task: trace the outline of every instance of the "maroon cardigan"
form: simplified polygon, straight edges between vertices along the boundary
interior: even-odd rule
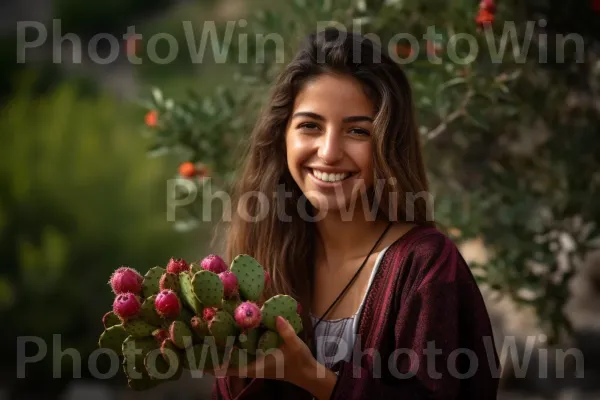
[[[330,400],[367,399],[434,399],[487,400],[496,399],[499,380],[499,362],[489,317],[480,291],[469,268],[453,242],[435,228],[416,227],[393,243],[384,256],[367,295],[360,318],[355,351],[360,351],[361,357],[350,362],[340,361],[333,368],[339,375]],[[252,379],[235,400],[292,398],[297,399],[312,398],[308,392],[284,381]],[[228,378],[216,378],[212,398],[216,400],[234,400],[229,391]],[[363,349],[374,349],[374,353]]]

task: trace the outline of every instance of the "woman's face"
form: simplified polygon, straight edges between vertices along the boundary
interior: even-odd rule
[[[294,179],[313,206],[320,211],[346,210],[350,215],[362,210],[362,201],[366,199],[367,190],[373,183],[373,152],[372,135],[375,106],[364,92],[360,83],[352,77],[326,74],[318,77],[308,83],[296,97],[292,114],[288,123],[286,134],[287,164]]]

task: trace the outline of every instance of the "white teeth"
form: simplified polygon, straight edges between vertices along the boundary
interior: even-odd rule
[[[313,170],[313,172],[314,176],[318,178],[320,180],[327,182],[335,182],[343,180],[346,178],[351,174],[347,173],[339,173],[335,174],[331,173],[331,174],[323,172],[317,170]]]

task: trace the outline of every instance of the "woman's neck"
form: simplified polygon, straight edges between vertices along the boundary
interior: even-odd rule
[[[330,266],[333,264],[340,264],[345,260],[351,260],[366,256],[369,251],[387,226],[388,222],[383,220],[368,219],[363,216],[359,216],[355,215],[351,220],[341,218],[340,214],[331,212],[327,214],[324,218],[316,222],[316,229],[318,234],[317,241],[317,260],[321,261]]]

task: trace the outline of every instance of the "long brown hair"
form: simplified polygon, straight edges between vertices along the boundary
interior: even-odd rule
[[[405,73],[378,45],[361,35],[329,28],[308,36],[294,58],[281,72],[251,136],[233,193],[233,207],[232,220],[227,230],[225,256],[231,261],[237,254],[249,254],[258,260],[271,274],[272,284],[265,296],[269,297],[275,294],[288,294],[300,301],[303,307],[302,318],[306,328],[310,326],[311,293],[315,252],[315,239],[314,224],[300,217],[297,206],[304,196],[287,167],[285,141],[286,126],[291,115],[295,98],[306,82],[320,74],[327,73],[348,74],[361,82],[377,108],[373,136],[375,181],[385,182],[377,217],[389,220],[408,220],[406,197],[398,194],[396,205],[390,213],[389,201],[390,193],[428,193],[428,185],[414,115],[411,89]],[[416,201],[410,210],[410,220],[417,224],[432,224],[433,220],[427,214],[427,205]],[[262,209],[257,193],[265,195],[268,200],[268,210]],[[311,329],[305,329],[303,334],[308,343],[312,340]],[[315,215],[310,203],[306,200],[308,215]],[[291,222],[283,219],[281,210],[291,217]],[[283,190],[292,197],[275,196]],[[261,216],[254,222],[250,221],[249,216]]]

